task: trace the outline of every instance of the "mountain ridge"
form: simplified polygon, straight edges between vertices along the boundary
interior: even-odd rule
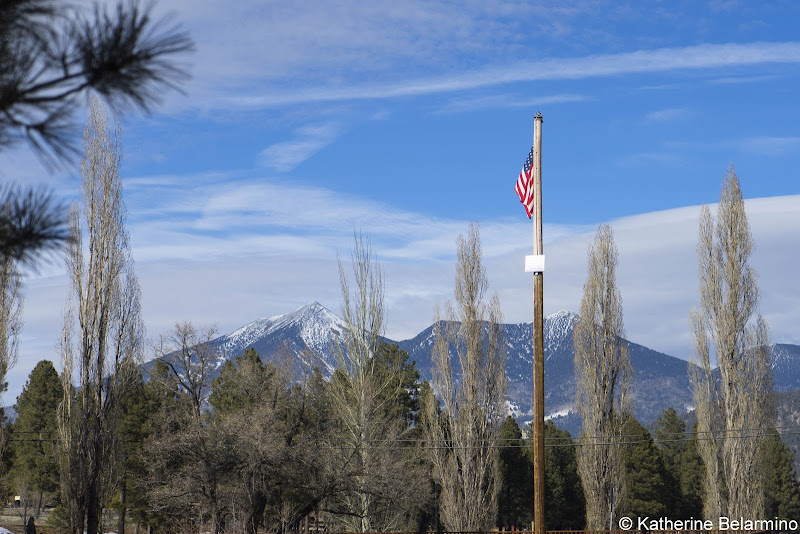
[[[291,312],[257,320],[212,340],[212,347],[220,353],[217,369],[228,359],[233,359],[251,346],[266,360],[287,356],[300,376],[317,366],[327,379],[337,367],[338,346],[346,327],[343,320],[318,302],[312,302]],[[692,409],[692,394],[688,376],[689,362],[627,340],[634,372],[633,395],[634,414],[642,421],[653,421],[666,408],[673,407],[680,412]],[[545,367],[545,414],[557,419],[569,414],[574,404],[576,383],[573,364],[572,331],[579,315],[565,310],[547,316],[544,321]],[[530,420],[532,411],[532,356],[533,336],[532,323],[508,323],[503,325],[507,350],[506,371],[508,379],[507,396],[511,413],[522,421]],[[782,391],[800,388],[800,346],[777,344],[774,348],[775,390]],[[414,361],[423,380],[431,380],[431,354],[434,324],[411,338],[399,341],[383,338],[409,354],[409,360]],[[574,422],[562,421],[567,426],[574,426]]]

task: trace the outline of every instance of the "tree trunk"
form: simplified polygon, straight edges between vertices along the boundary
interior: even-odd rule
[[[245,532],[249,534],[257,534],[258,527],[262,520],[267,501],[266,497],[263,492],[260,491],[251,496],[251,500],[250,509],[247,516],[245,524]]]

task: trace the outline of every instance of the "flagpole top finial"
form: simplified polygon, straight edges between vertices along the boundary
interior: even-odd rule
[[[543,120],[543,116],[541,112],[539,111],[537,111],[534,118],[537,119]]]

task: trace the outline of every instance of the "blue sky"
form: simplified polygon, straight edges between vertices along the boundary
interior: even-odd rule
[[[490,284],[499,292],[507,322],[531,321],[531,280],[523,271],[523,256],[530,253],[531,226],[512,188],[532,142],[533,114],[543,112],[543,191],[546,253],[545,312],[579,309],[587,246],[598,223],[612,222],[620,252],[619,278],[629,339],[686,359],[692,351],[686,318],[697,296],[695,249],[698,205],[715,203],[727,165],[736,164],[757,245],[752,262],[761,275],[761,311],[770,323],[773,341],[800,343],[800,290],[793,273],[800,257],[800,102],[800,5],[795,2],[592,2],[282,1],[160,0],[158,12],[174,11],[196,40],[197,52],[184,60],[193,75],[182,94],[168,94],[152,116],[125,116],[123,176],[129,224],[149,336],[156,337],[177,321],[215,323],[223,334],[261,317],[285,313],[315,299],[338,312],[337,256],[347,260],[354,227],[368,233],[384,270],[389,337],[408,338],[430,324],[435,304],[452,297],[455,239],[472,220],[479,220]],[[56,262],[26,280],[25,328],[18,364],[10,373],[5,403],[13,402],[37,360],[48,357],[60,366],[56,345],[67,288],[62,266]],[[48,174],[27,150],[0,153],[0,179],[50,184],[68,200],[80,189],[77,173]]]

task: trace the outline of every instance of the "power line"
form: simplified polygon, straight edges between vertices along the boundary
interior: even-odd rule
[[[524,449],[532,446],[529,439],[519,438],[508,438],[488,437],[469,440],[458,440],[461,444],[454,444],[452,440],[438,440],[405,438],[386,440],[365,440],[355,445],[320,444],[318,440],[303,440],[296,442],[294,446],[312,443],[337,449],[380,448],[404,449],[414,445],[420,445],[430,449]],[[641,434],[623,434],[610,441],[608,436],[590,436],[567,441],[567,438],[545,437],[545,447],[613,446],[630,445],[649,443],[673,443],[693,440],[700,441],[711,441],[721,439],[748,439],[775,436],[771,432],[756,428],[732,429],[712,435],[702,436],[692,435],[687,437],[684,433],[666,433],[666,435],[683,436],[669,439],[640,438]],[[783,429],[779,436],[800,435],[800,425],[772,427],[774,430]],[[45,438],[17,438],[11,437],[8,442],[58,442],[58,437]],[[55,432],[44,433],[32,431],[20,431],[11,434],[54,434]],[[120,443],[143,443],[142,439],[136,440],[119,440]],[[714,430],[695,433],[714,434]],[[718,435],[727,433],[731,435]]]

